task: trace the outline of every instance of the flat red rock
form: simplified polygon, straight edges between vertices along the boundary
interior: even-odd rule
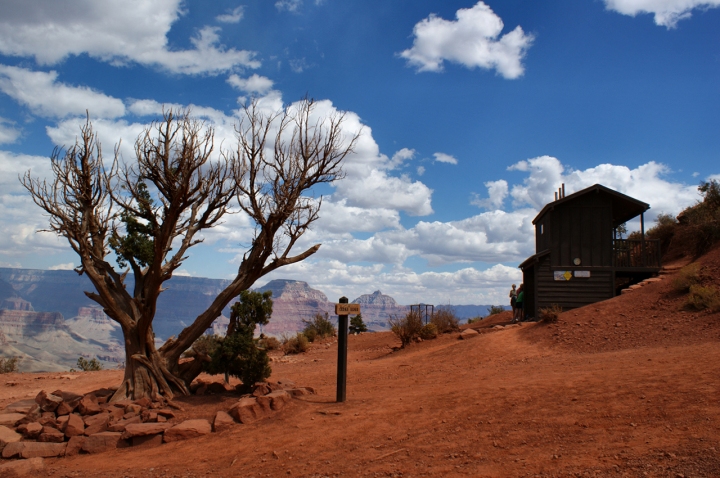
[[[185,421],[165,431],[163,441],[168,442],[184,440],[189,438],[193,438],[204,435],[210,434],[212,430],[209,421],[202,419],[194,419]]]

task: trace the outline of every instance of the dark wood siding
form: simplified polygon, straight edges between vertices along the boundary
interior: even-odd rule
[[[574,267],[574,258],[580,258],[582,267],[612,267],[612,209],[610,199],[602,195],[591,194],[586,197],[568,204],[564,204],[553,210],[552,217],[549,224],[550,242],[549,247],[552,251],[553,260],[551,265],[557,267]]]
[[[537,266],[531,266],[523,270],[524,303],[524,311],[526,318],[537,317],[536,303],[537,291],[537,287],[536,274]]]
[[[536,251],[542,251],[546,250],[550,248],[551,242],[551,231],[548,230],[548,225],[551,224],[552,212],[548,212],[542,219],[541,221],[536,224]]]
[[[613,281],[613,271],[609,269],[591,270],[589,278],[577,278],[573,277],[568,281],[554,281],[554,271],[559,269],[550,266],[549,256],[544,256],[536,267],[537,287],[537,292],[534,305],[538,309],[556,304],[567,310],[608,299],[613,297],[612,285]],[[575,270],[585,270],[579,268]]]

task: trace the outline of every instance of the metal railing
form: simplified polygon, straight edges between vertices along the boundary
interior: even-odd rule
[[[639,239],[613,239],[613,246],[614,255],[613,257],[615,268],[661,268],[661,257],[659,240]]]

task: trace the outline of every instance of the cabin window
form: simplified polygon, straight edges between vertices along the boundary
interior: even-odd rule
[[[543,224],[540,224],[539,229],[539,233],[542,235],[544,233],[544,229]]]

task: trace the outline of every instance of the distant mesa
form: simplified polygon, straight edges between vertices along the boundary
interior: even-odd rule
[[[382,293],[379,289],[371,294],[364,294],[352,301],[354,303],[364,305],[369,305],[391,307],[397,307],[399,306],[395,300],[391,296],[382,294]]]
[[[264,286],[257,289],[258,292],[272,291],[272,295],[273,301],[278,300],[314,300],[320,303],[328,303],[328,298],[324,293],[318,290],[311,288],[307,282],[301,281],[282,279],[277,279],[269,282]]]
[[[17,296],[12,296],[14,297],[4,298],[2,305],[2,309],[9,310],[30,311],[34,311],[31,303]]]
[[[334,313],[334,306],[328,300],[327,296],[319,290],[311,288],[307,282],[282,279],[276,279],[255,290],[259,292],[272,291],[273,313],[270,322],[262,328],[262,333],[278,336],[285,334],[292,334],[304,328],[303,320],[310,320],[317,314]]]

